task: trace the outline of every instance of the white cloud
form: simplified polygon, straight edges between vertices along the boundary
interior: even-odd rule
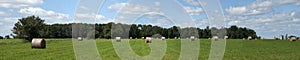
[[[82,19],[90,20],[101,19],[105,17],[103,16],[98,14],[92,13],[78,13],[74,16],[76,16],[76,18],[81,18],[79,19],[83,18]]]
[[[105,16],[99,14],[93,13],[78,13],[74,15],[76,16],[76,18],[74,22],[85,22],[96,23],[94,22],[99,23],[104,23],[113,22],[113,19],[105,17]]]
[[[0,16],[6,16],[9,15],[5,12],[0,11]]]
[[[113,4],[108,7],[108,8],[114,10],[119,12],[117,13],[128,14],[141,14],[151,12],[157,12],[160,10],[158,9],[153,7],[141,5],[136,4],[122,3],[115,3],[117,4]]]
[[[188,13],[190,14],[188,15],[200,15],[201,12],[203,12],[202,8],[196,7],[184,7],[185,11]]]
[[[160,11],[158,7],[156,6],[160,4],[160,3],[158,4],[157,2],[153,2],[153,4],[151,5],[132,4],[126,3],[119,3],[113,4],[108,7],[108,9],[111,9],[117,11],[119,13],[118,16],[115,17],[114,22],[119,23],[131,24],[137,20],[143,20],[142,22],[146,23],[144,24],[149,24],[154,25],[167,27],[165,26],[170,25],[175,25],[170,23],[172,23],[172,19],[166,19],[168,18],[164,17],[164,13]],[[185,8],[181,10],[185,10],[188,14],[193,15],[198,15],[202,12],[203,12],[202,8],[196,7],[182,7]],[[190,23],[196,23],[193,21],[177,21],[180,19],[174,19],[173,22],[176,23],[177,26],[184,27],[193,27],[198,26]],[[186,23],[181,23],[184,22]]]
[[[289,13],[281,13],[273,14],[269,16],[264,15],[246,16],[226,15],[226,22],[228,22],[228,25],[235,25],[249,28],[254,30],[260,34],[258,35],[264,35],[262,36],[267,37],[269,38],[277,34],[292,34],[291,31],[300,31],[293,28],[298,27],[300,27],[299,22],[300,24],[300,12],[291,12]],[[272,36],[270,36],[266,35],[268,34]]]
[[[235,8],[231,7],[229,8],[224,10],[228,12],[228,13],[235,14],[242,14],[246,12],[246,10],[247,12],[246,7],[233,7]]]
[[[11,31],[14,25],[18,20],[18,18],[14,17],[3,17],[5,18],[0,18],[1,19],[3,20],[0,20],[0,27],[3,29],[0,29],[1,32],[0,35],[4,36],[2,35],[8,35],[12,33]]]
[[[9,23],[16,23],[17,22],[19,18],[13,17],[6,17],[8,18],[3,18],[3,21],[0,22]]]
[[[84,6],[79,6],[79,9],[86,10],[84,11],[89,11],[90,9],[88,7]]]
[[[38,5],[43,3],[43,0],[1,0],[0,3],[0,7],[9,8],[18,8],[31,6]]]
[[[160,2],[154,2],[155,7],[156,6],[160,6]]]
[[[271,12],[271,8],[265,7],[252,8],[245,6],[241,6],[243,7],[231,7],[224,10],[230,14],[239,15],[255,15],[262,14],[266,13]]]
[[[200,5],[200,2],[199,4],[197,0],[182,0],[185,2],[189,4],[189,5],[193,5],[196,6]]]
[[[231,7],[224,10],[230,14],[243,15],[252,15],[263,14],[268,13],[272,11],[272,7],[284,5],[288,4],[297,5],[300,3],[300,1],[298,0],[258,0],[248,5],[245,6]]]
[[[19,10],[19,13],[27,15],[33,15],[40,16],[42,18],[46,19],[46,21],[45,19],[46,23],[61,23],[67,21],[69,19],[69,15],[67,14],[60,13],[49,10],[45,10],[41,8],[35,7],[30,7],[26,8],[23,8]]]

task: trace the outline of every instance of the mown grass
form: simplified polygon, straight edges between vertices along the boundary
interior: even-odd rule
[[[277,41],[269,40],[250,40],[230,39],[231,40],[227,40],[226,50],[224,56],[224,60],[300,60],[300,41],[292,42],[284,40]],[[27,43],[20,39],[7,39],[5,40],[0,40],[0,60],[74,60],[76,59],[74,54],[72,41],[69,39],[46,39],[47,47],[46,49],[32,49],[30,43]],[[114,50],[113,46],[111,41],[107,39],[98,39],[96,40],[97,48],[102,59],[103,60],[120,60],[120,59]],[[162,60],[178,60],[180,54],[181,46],[181,41],[179,40],[170,39],[168,40],[167,41],[167,50]],[[137,39],[130,41],[130,44],[133,50],[137,55],[144,56],[148,55],[151,51],[147,44],[145,44],[143,40]],[[206,39],[201,39],[200,44],[199,60],[207,60],[209,56],[210,51],[210,47],[211,41]]]

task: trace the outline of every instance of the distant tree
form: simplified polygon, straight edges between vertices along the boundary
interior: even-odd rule
[[[18,21],[13,28],[13,30],[12,30],[15,35],[17,35],[14,37],[19,38],[25,38],[25,40],[30,41],[33,39],[31,38],[36,38],[40,37],[40,32],[43,28],[44,22],[45,21],[40,18],[33,15],[34,16],[29,16],[25,18],[18,19]]]
[[[129,36],[134,38],[138,38],[139,37],[139,33],[138,26],[136,24],[132,24],[129,32]]]
[[[103,32],[103,37],[107,39],[112,38],[111,35],[111,29],[112,27],[111,26],[115,23],[110,22],[112,23],[104,24],[105,25],[101,27],[103,28],[102,34]]]
[[[0,39],[3,39],[5,37],[0,36]]]
[[[8,35],[5,36],[6,39],[10,39],[10,36]]]

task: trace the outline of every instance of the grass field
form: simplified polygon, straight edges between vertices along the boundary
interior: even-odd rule
[[[224,60],[300,60],[300,41],[292,42],[284,40],[276,40],[278,41],[270,40],[249,40],[229,39],[231,40],[227,40],[226,50],[224,56]],[[46,49],[32,49],[30,43],[24,43],[23,40],[17,39],[8,39],[4,40],[0,40],[0,60],[74,60],[76,59],[74,54],[72,41],[69,39],[46,39],[47,47]],[[120,60],[120,59],[114,50],[113,46],[111,41],[106,39],[97,39],[96,42],[98,49],[99,53],[101,56],[102,60]],[[181,42],[180,40],[168,39],[167,42],[167,49],[165,54],[163,58],[163,60],[178,60],[180,53],[181,47]],[[150,53],[150,49],[147,44],[145,44],[143,40],[136,39],[138,40],[132,40],[131,39],[130,44],[135,53],[141,56],[145,56],[149,54]],[[210,51],[210,47],[211,41],[209,40],[201,39],[200,42],[200,47],[199,60],[207,60],[209,56]]]

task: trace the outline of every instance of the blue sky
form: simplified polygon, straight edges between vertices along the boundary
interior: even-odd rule
[[[210,0],[199,0],[201,1],[193,0],[129,0],[131,1],[125,0],[65,0],[0,0],[0,24],[1,30],[0,36],[9,35],[14,24],[20,18],[32,15],[37,15],[44,19],[46,23],[50,24],[59,23],[84,22],[89,23],[104,23],[113,22],[129,24],[146,24],[157,25],[163,27],[169,27],[174,25],[182,27],[198,27],[203,28],[207,26],[213,25],[212,22],[222,22],[222,26],[227,27],[231,25],[237,25],[237,26],[250,28],[255,30],[259,36],[266,38],[272,38],[279,35],[284,34],[295,35],[300,36],[300,0],[220,0],[221,6],[216,5],[214,6],[211,5],[216,3],[205,2]],[[219,11],[224,13],[224,19],[220,19],[213,21],[209,18],[209,9],[214,7],[221,7]]]

